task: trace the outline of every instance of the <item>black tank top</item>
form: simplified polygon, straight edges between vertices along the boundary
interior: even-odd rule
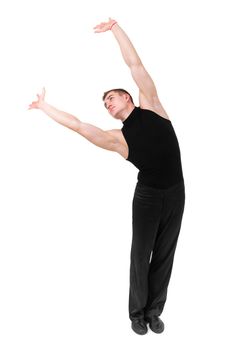
[[[180,152],[178,141],[173,127],[171,121],[160,116],[154,112],[146,109],[142,109],[139,107],[135,107],[128,117],[123,122],[122,132],[128,145],[129,153],[127,160],[131,162],[139,170],[137,178],[139,182],[145,185],[160,189],[166,189],[182,181],[183,181],[183,176]]]

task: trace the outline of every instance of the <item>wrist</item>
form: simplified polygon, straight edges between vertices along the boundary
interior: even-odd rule
[[[38,106],[40,110],[45,111],[46,110],[46,106],[48,106],[48,104],[43,100],[44,101],[40,101]]]
[[[112,28],[116,23],[117,25],[117,21],[114,21],[111,25],[109,30],[112,30]]]

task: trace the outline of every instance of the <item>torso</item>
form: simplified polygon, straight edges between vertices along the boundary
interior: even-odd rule
[[[125,159],[129,158],[128,157],[129,151],[128,145],[122,132],[121,129],[115,129],[111,131],[114,134],[118,141],[118,143],[116,151],[118,153]],[[161,115],[161,114],[159,115],[165,119],[171,120],[167,117]],[[159,113],[154,110],[152,110],[156,113]]]
[[[120,131],[116,128],[114,146],[114,151],[119,153],[124,159],[134,165],[138,170],[137,181],[142,184],[159,189],[163,189],[168,188],[183,181],[183,176],[181,158],[178,140],[171,121],[159,108],[152,108],[149,104],[148,106],[138,107],[136,105],[126,119],[122,121],[123,125]]]

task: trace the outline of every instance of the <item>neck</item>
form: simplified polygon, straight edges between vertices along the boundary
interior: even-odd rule
[[[135,105],[131,104],[133,105],[128,106],[123,112],[122,110],[121,116],[119,118],[122,122],[126,120],[130,114],[131,114],[135,107]]]

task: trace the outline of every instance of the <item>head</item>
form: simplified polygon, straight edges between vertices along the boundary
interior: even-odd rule
[[[104,105],[108,111],[113,117],[117,119],[121,119],[124,114],[134,107],[134,103],[132,97],[126,90],[122,89],[113,89],[105,92],[103,96]]]

